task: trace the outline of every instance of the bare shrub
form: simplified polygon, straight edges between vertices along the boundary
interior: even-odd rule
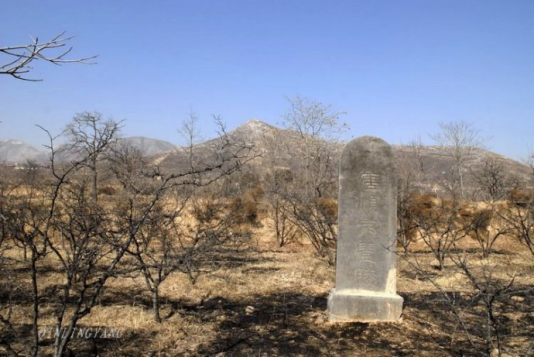
[[[289,207],[287,202],[285,202],[282,198],[275,196],[272,202],[272,208],[271,212],[275,230],[275,237],[277,242],[280,247],[297,242],[302,238],[303,232],[294,224],[291,221],[288,214]]]
[[[255,187],[247,190],[239,197],[234,198],[231,203],[230,209],[234,211],[238,222],[243,223],[247,223],[253,225],[258,225],[260,221],[261,207],[262,203],[261,200],[264,195],[264,191],[260,185]]]
[[[317,198],[302,205],[298,200],[292,200],[288,202],[287,213],[290,220],[298,229],[304,233],[321,258],[326,258],[330,265],[335,264],[335,252],[337,233],[337,205],[336,201]]]
[[[432,252],[438,263],[437,269],[443,270],[447,255],[457,242],[466,236],[466,232],[459,217],[459,202],[454,200],[437,199],[432,199],[428,196],[423,196],[420,200],[416,201],[411,208],[411,215],[416,223],[416,230],[419,237]]]
[[[525,191],[513,190],[510,195],[506,205],[503,209],[494,211],[509,228],[511,234],[533,254],[534,250],[534,207],[533,194],[527,193]]]
[[[500,237],[502,237],[510,233],[510,227],[498,216],[497,212],[501,209],[502,205],[496,204],[489,204],[486,208],[465,212],[463,216],[461,212],[461,217],[468,236],[477,242],[480,246],[483,257],[488,257],[492,252],[493,247]]]

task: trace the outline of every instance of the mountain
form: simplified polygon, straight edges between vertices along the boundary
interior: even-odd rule
[[[161,140],[144,137],[125,137],[118,140],[124,142],[138,149],[146,156],[152,156],[160,154],[164,152],[171,151],[175,149],[175,145],[169,142]]]
[[[14,140],[0,140],[0,162],[2,162],[10,165],[13,164],[24,164],[29,160],[39,162],[44,162],[49,158],[45,151],[41,151],[30,145],[22,141],[18,140]]]
[[[247,145],[254,145],[256,151],[262,153],[262,157],[255,160],[250,166],[262,178],[268,168],[280,169],[292,171],[302,158],[297,156],[297,145],[302,145],[302,141],[298,133],[294,131],[275,127],[257,119],[252,119],[228,133],[229,140]],[[417,167],[421,167],[424,177],[418,178],[422,183],[422,188],[428,190],[438,186],[443,187],[451,178],[454,161],[444,148],[436,146],[421,146],[417,148],[409,145],[392,145],[401,176],[404,170],[416,170]],[[472,173],[480,171],[484,168],[486,162],[492,161],[501,165],[506,176],[529,183],[533,174],[532,169],[527,165],[487,150],[481,149],[474,149],[471,158],[465,165],[464,179],[466,189],[474,188],[475,184]],[[153,164],[158,164],[164,171],[171,170],[187,165],[189,152],[186,148],[178,148],[177,150],[166,152],[153,157]],[[195,157],[200,160],[207,159],[218,147],[219,139],[213,139],[196,145],[193,150]],[[338,143],[324,142],[330,151],[333,158],[337,159],[345,143]],[[336,163],[333,170],[337,170]]]
[[[226,134],[228,140],[241,146],[254,146],[255,152],[263,154],[244,169],[254,172],[261,179],[269,169],[293,171],[302,159],[299,155],[300,150],[296,150],[302,143],[300,135],[295,131],[277,128],[258,119],[252,119]],[[190,163],[189,158],[192,153],[196,162],[204,163],[209,162],[220,153],[223,142],[218,138],[205,141],[194,146],[192,151],[187,147],[177,147],[165,141],[143,137],[126,137],[119,140],[128,143],[141,150],[153,165],[158,165],[163,172],[176,172],[176,168],[189,167]],[[414,175],[418,168],[422,168],[423,176],[417,179],[427,189],[442,186],[450,180],[454,161],[442,147],[434,146],[415,147],[408,145],[392,145],[401,176],[409,171]],[[484,149],[476,149],[470,159],[465,165],[464,179],[467,189],[474,185],[472,172],[481,171],[489,160],[499,164],[507,176],[530,183],[534,173],[530,167],[522,163]],[[0,140],[0,161],[8,164],[23,163],[28,159],[40,162],[46,162],[48,154],[18,140]],[[332,158],[336,160],[345,143],[324,142]],[[337,170],[337,164],[335,164],[333,170]]]
[[[297,139],[297,133],[277,128],[266,123],[258,119],[251,119],[227,134],[229,141],[246,146],[254,146],[255,150],[262,152],[271,152],[270,148],[273,146],[274,140],[278,140],[277,144],[287,146],[293,140]],[[177,147],[175,150],[156,155],[152,159],[152,163],[159,166],[165,171],[171,170],[184,165],[188,165],[190,152],[188,147]],[[209,162],[212,154],[221,148],[222,144],[220,138],[205,141],[194,146],[193,150],[193,154],[197,162]],[[291,155],[285,155],[286,151],[281,150],[279,160],[287,161],[286,164],[290,166]],[[263,163],[265,160],[260,160],[256,163]]]
[[[434,189],[448,186],[448,182],[451,182],[454,164],[454,160],[445,148],[437,146],[425,146],[415,147],[408,145],[393,145],[393,149],[398,163],[398,170],[402,176],[404,170],[412,170],[414,180],[414,174],[419,166],[424,173],[422,180],[424,189]],[[463,166],[463,180],[468,191],[475,189],[478,184],[475,180],[475,176],[481,176],[485,167],[490,164],[495,168],[500,167],[501,174],[505,180],[505,184],[512,185],[514,182],[526,184],[532,186],[533,170],[528,165],[498,154],[491,151],[479,148],[474,148],[472,153]]]
[[[23,164],[29,160],[39,163],[44,163],[48,161],[49,157],[49,153],[44,150],[39,150],[23,141],[10,139],[11,140],[0,140],[0,163],[4,163],[9,165],[18,164]],[[125,137],[119,139],[119,142],[124,142],[138,149],[146,156],[152,156],[171,151],[175,149],[175,145],[169,142],[157,139],[142,137]],[[57,157],[59,161],[71,159],[73,157],[60,152]],[[58,150],[65,146],[59,145]]]

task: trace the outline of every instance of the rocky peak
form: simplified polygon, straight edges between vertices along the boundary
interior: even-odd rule
[[[256,118],[252,118],[237,128],[236,130],[240,129],[245,130],[256,132],[262,132],[266,130],[271,130],[275,128],[261,120]]]

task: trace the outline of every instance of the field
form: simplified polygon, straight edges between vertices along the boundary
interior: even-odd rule
[[[193,285],[184,274],[173,274],[162,286],[162,323],[154,322],[151,307],[151,297],[141,276],[123,277],[109,280],[104,292],[90,314],[79,321],[79,336],[74,338],[70,347],[77,356],[364,356],[443,356],[484,354],[485,343],[480,337],[485,327],[484,310],[479,308],[465,276],[455,267],[448,264],[442,272],[433,268],[433,256],[417,244],[412,248],[416,251],[408,261],[401,253],[398,262],[398,293],[405,299],[402,320],[398,323],[372,324],[361,323],[328,324],[326,311],[327,297],[334,284],[334,268],[316,256],[313,249],[305,242],[280,248],[276,247],[267,218],[254,231],[252,240],[245,245],[219,247],[220,268],[200,276]],[[498,242],[493,254],[485,260],[474,250],[470,256],[473,266],[491,266],[495,277],[505,281],[515,274],[515,292],[501,297],[496,306],[503,329],[503,351],[510,356],[527,355],[533,348],[533,257],[529,251],[515,241],[505,238]],[[53,307],[44,305],[40,325],[42,353],[52,353],[53,337]],[[31,305],[20,295],[11,320],[29,329]],[[476,348],[470,345],[452,310],[452,305],[428,278],[432,278],[451,297],[455,298],[455,307],[468,327]],[[54,284],[59,276],[51,265],[46,278],[40,281],[41,289]],[[421,263],[422,270],[414,269],[415,258]],[[464,247],[470,251],[471,242],[467,240]]]
[[[55,150],[50,167],[13,170],[0,183],[0,355],[21,356],[450,356],[521,356],[533,354],[533,189],[528,178],[506,177],[505,168],[492,161],[486,164],[479,186],[470,188],[470,198],[464,198],[463,181],[456,178],[441,183],[444,192],[429,192],[421,164],[415,169],[407,165],[389,191],[397,189],[398,293],[405,299],[402,319],[395,323],[329,324],[326,310],[328,297],[335,284],[335,252],[338,227],[338,184],[336,147],[327,141],[305,139],[287,149],[298,148],[293,165],[280,166],[274,160],[277,150],[258,150],[243,141],[231,139],[229,134],[200,147],[202,155],[192,147],[181,162],[166,168],[147,162],[139,150],[103,139],[97,146],[78,139],[80,159],[54,164]],[[86,113],[76,122],[84,127],[76,134],[105,130],[111,140],[120,123],[101,123],[101,117]],[[267,159],[263,166],[255,159]]]

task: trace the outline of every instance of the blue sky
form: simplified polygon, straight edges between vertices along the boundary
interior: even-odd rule
[[[524,158],[533,150],[534,78],[533,0],[504,1],[483,0],[325,1],[304,0],[222,1],[143,1],[137,0],[47,1],[3,0],[0,27],[0,46],[27,43],[30,35],[48,39],[63,31],[77,37],[72,40],[74,57],[98,54],[97,64],[92,66],[74,65],[57,66],[36,62],[33,76],[45,80],[37,83],[18,81],[7,76],[0,77],[0,139],[18,138],[38,147],[46,138],[33,124],[41,124],[57,134],[78,111],[97,111],[117,120],[126,119],[124,136],[146,136],[181,143],[177,128],[192,110],[199,116],[204,138],[215,136],[210,115],[220,115],[230,130],[253,117],[272,124],[280,123],[288,105],[286,97],[298,94],[332,106],[335,110],[348,112],[342,119],[352,128],[346,138],[375,134],[393,144],[406,143],[420,136],[425,143],[432,143],[429,135],[439,131],[439,122],[468,121],[486,137],[493,137],[487,144],[489,149],[516,159]]]

